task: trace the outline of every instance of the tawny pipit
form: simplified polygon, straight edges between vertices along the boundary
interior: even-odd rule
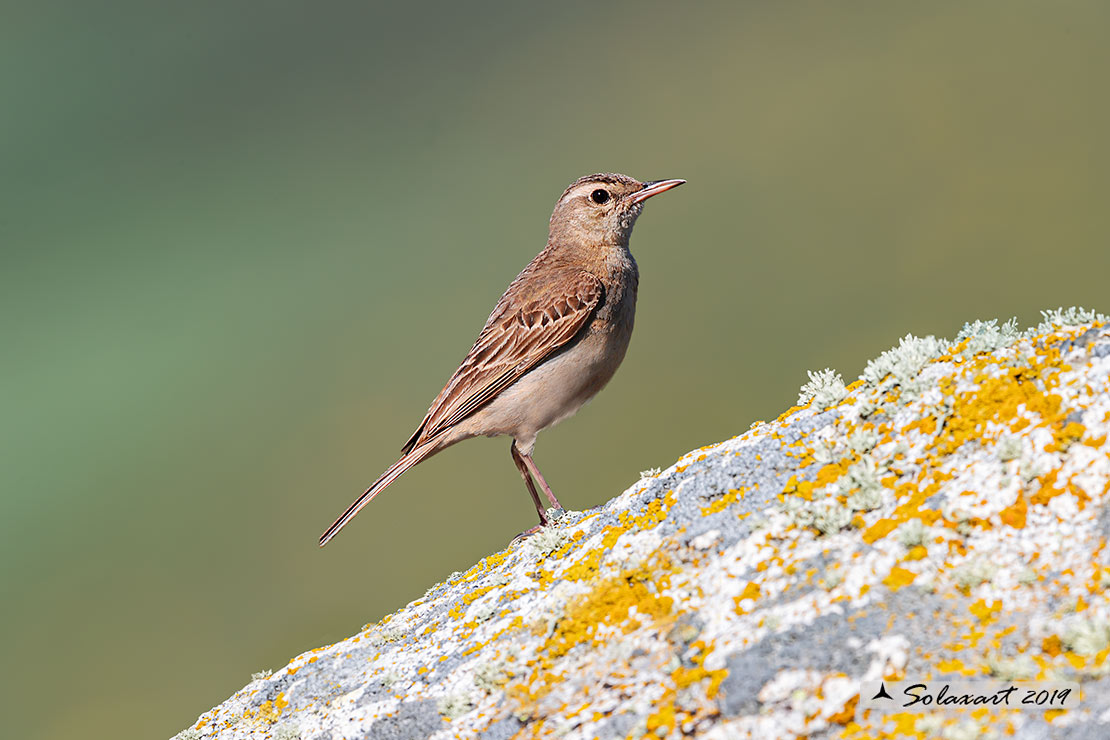
[[[371,500],[409,468],[458,441],[477,436],[511,435],[511,453],[545,526],[549,520],[533,481],[533,475],[554,508],[562,508],[531,457],[538,432],[573,414],[609,381],[624,357],[633,327],[639,271],[628,247],[631,232],[646,199],[686,182],[676,179],[643,183],[621,174],[597,174],[578,179],[562,194],[551,216],[547,246],[518,275],[495,306],[473,347],[435,400],[417,430],[402,448],[403,454],[322,534],[319,545],[323,546]]]

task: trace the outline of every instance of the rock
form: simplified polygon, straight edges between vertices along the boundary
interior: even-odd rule
[[[425,596],[347,640],[300,655],[273,675],[259,676],[177,738],[467,738],[784,737],[876,736],[885,731],[978,737],[988,731],[1027,737],[1110,737],[1110,553],[1110,331],[1106,318],[1075,309],[1046,313],[1045,323],[1025,332],[994,322],[969,323],[954,341],[910,337],[868,365],[860,380],[847,386],[831,371],[812,373],[797,406],[731,440],[691,452],[665,471],[651,473],[595,511],[565,513],[553,526],[432,587]],[[993,709],[973,716],[903,715],[896,719],[856,711],[861,680],[965,676],[1073,680],[1084,684],[1081,707],[1058,714]]]

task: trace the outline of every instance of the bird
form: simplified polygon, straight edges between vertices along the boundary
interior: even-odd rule
[[[606,385],[624,359],[633,328],[639,275],[637,264],[629,249],[629,238],[646,200],[687,182],[679,178],[642,182],[623,174],[602,173],[581,177],[564,190],[550,217],[547,244],[510,284],[493,309],[473,346],[431,405],[423,420],[402,448],[402,455],[319,537],[319,547],[326,545],[364,506],[410,468],[454,444],[473,437],[512,436],[510,452],[540,516],[540,525],[530,532],[552,523],[536,489],[537,482],[555,511],[563,509],[532,457],[537,434],[572,415]]]

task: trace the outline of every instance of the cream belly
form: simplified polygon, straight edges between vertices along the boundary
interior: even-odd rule
[[[451,435],[452,443],[469,437],[511,435],[525,454],[531,454],[538,432],[572,415],[603,388],[612,377],[623,359],[631,336],[631,321],[625,326],[610,326],[608,331],[590,332],[580,340],[546,361],[523,376],[484,407],[459,424]]]

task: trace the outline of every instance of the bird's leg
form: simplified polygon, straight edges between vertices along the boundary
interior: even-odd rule
[[[525,461],[526,459],[518,450],[514,441],[511,446],[511,453],[514,461],[524,480],[536,507],[542,525],[547,526],[550,522],[544,506],[543,506]]]
[[[546,496],[555,509],[563,510],[563,508],[555,496],[530,454],[525,454],[521,452],[520,454],[529,471],[532,473],[539,482]]]

